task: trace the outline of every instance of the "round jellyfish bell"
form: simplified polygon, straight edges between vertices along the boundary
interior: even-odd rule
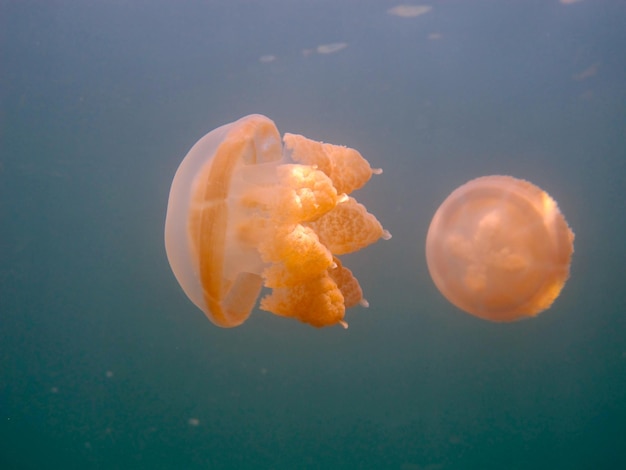
[[[489,321],[506,322],[535,316],[550,306],[560,293],[569,275],[574,236],[555,202],[548,194],[529,182],[511,177],[498,175],[481,177],[470,181],[453,191],[436,211],[428,231],[426,245],[427,264],[432,279],[439,290],[451,303],[468,313]]]

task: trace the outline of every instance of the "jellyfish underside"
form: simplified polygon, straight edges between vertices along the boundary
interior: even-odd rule
[[[344,320],[345,309],[365,302],[358,282],[349,269],[343,267],[337,256],[359,250],[381,238],[389,237],[376,218],[348,194],[361,187],[376,173],[357,151],[344,147],[316,142],[299,135],[285,134],[282,145],[279,132],[271,120],[262,115],[251,115],[210,132],[195,145],[181,164],[172,184],[166,222],[166,249],[172,269],[188,297],[217,325],[227,327],[240,325],[248,318],[264,286],[272,290],[260,300],[260,308],[279,315],[295,318],[317,327],[338,324],[347,325]]]
[[[529,182],[506,176],[488,176],[475,179],[458,188],[442,204],[433,218],[427,235],[426,252],[428,268],[435,285],[449,301],[464,311],[487,320],[503,322],[534,316],[549,307],[558,296],[568,277],[574,237],[556,203],[549,195]]]

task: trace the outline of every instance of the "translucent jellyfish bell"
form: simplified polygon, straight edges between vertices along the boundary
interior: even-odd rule
[[[373,215],[348,194],[361,187],[377,172],[355,149],[312,141],[300,135],[284,134],[284,148],[278,130],[270,119],[261,115],[250,115],[212,131],[195,144],[178,168],[171,187],[165,226],[165,241],[167,256],[174,274],[187,296],[218,326],[229,327],[238,326],[248,318],[264,286],[273,290],[260,301],[260,308],[282,316],[293,317],[317,327],[336,324],[347,326],[344,320],[345,308],[360,304],[367,305],[358,282],[349,269],[342,266],[336,255],[357,251],[381,238],[391,237]]]
[[[442,203],[433,218],[427,234],[426,255],[429,272],[437,288],[455,306],[477,317],[498,322],[505,322],[533,316],[548,308],[558,296],[568,278],[574,237],[556,203],[548,194],[529,182],[507,176],[486,176],[472,180],[458,188]]]

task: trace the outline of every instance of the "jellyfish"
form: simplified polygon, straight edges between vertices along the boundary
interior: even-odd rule
[[[286,133],[282,140],[274,122],[265,116],[256,114],[247,116],[211,131],[193,146],[176,171],[170,191],[165,226],[165,244],[168,260],[175,276],[186,295],[215,324],[221,327],[235,327],[246,321],[265,287],[268,292],[260,301],[260,309],[282,316],[294,318],[316,327],[339,324],[346,327],[345,309],[361,304],[368,306],[357,279],[341,262],[338,256],[360,250],[382,238],[387,240],[390,236],[373,214],[349,194],[367,184],[370,177],[383,171],[371,167],[358,151],[347,147],[314,141],[300,135]]]
[[[574,236],[556,203],[546,192],[529,182],[508,176],[485,176],[470,181],[453,191],[436,211],[429,228],[426,243],[426,256],[429,273],[438,290],[454,305],[464,311],[483,319],[498,322],[508,322],[535,316],[549,307],[559,295],[569,276]]]

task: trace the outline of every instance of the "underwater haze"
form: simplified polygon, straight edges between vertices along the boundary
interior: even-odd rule
[[[382,0],[9,1],[0,0],[0,469],[80,468],[85,469],[611,469],[626,468],[626,130],[626,3],[622,0],[435,0],[423,3]],[[319,329],[256,309],[244,325],[230,329],[217,328],[186,297],[168,265],[163,238],[169,189],[176,169],[193,144],[209,131],[253,112],[270,116],[280,130],[358,149],[373,167],[385,170],[355,194],[394,236],[344,258],[360,282],[369,305],[347,310],[348,330],[337,326]],[[570,278],[551,308],[534,318],[511,323],[491,323],[459,311],[440,294],[428,274],[424,249],[428,227],[437,208],[455,188],[476,177],[494,174],[510,175],[536,183],[554,198],[575,235]]]

